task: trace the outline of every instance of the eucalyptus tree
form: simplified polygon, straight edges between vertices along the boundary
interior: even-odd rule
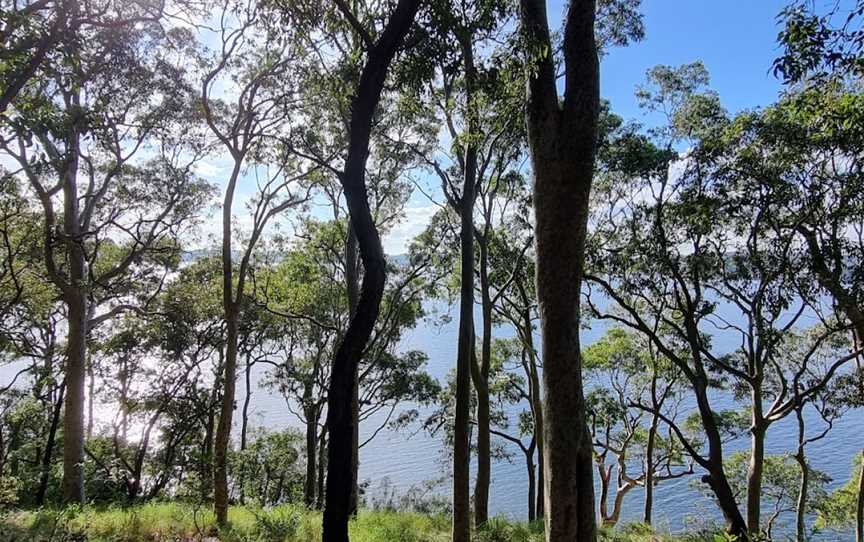
[[[283,393],[289,409],[306,427],[306,474],[304,500],[310,506],[316,502],[316,477],[321,474],[318,455],[324,448],[325,430],[323,422],[328,395],[328,377],[331,369],[327,363],[344,335],[350,317],[344,308],[349,293],[345,279],[344,240],[344,221],[319,222],[309,219],[297,234],[304,241],[288,250],[282,261],[271,269],[259,270],[255,278],[261,289],[260,301],[268,311],[283,319],[282,331],[284,350],[272,358],[268,384]],[[398,410],[405,401],[426,404],[438,393],[437,383],[423,370],[427,356],[416,350],[401,351],[400,341],[405,331],[415,326],[424,316],[422,302],[429,288],[428,255],[414,254],[406,263],[388,261],[388,276],[382,300],[382,316],[376,323],[359,367],[358,420],[366,422],[374,418],[376,424],[357,448],[365,446],[396,418],[411,415]]]
[[[480,191],[491,186],[509,170],[518,157],[520,125],[515,121],[518,104],[512,62],[496,42],[507,39],[507,23],[513,12],[512,3],[478,1],[465,3],[433,2],[430,10],[431,18],[427,30],[431,38],[416,50],[417,63],[426,73],[419,91],[419,99],[425,106],[427,117],[447,133],[449,148],[419,148],[411,142],[402,142],[417,154],[440,183],[445,202],[459,217],[460,287],[459,331],[456,366],[456,422],[454,427],[453,532],[454,540],[468,540],[470,536],[470,398],[472,381],[478,392],[477,446],[478,470],[474,496],[474,523],[481,526],[488,517],[490,472],[489,403],[485,382],[489,372],[491,335],[491,304],[488,299],[484,309],[484,345],[476,365],[474,319],[475,269],[475,234],[481,235],[484,230],[475,228],[475,209]]]
[[[221,526],[227,524],[228,494],[227,456],[235,405],[236,375],[242,313],[248,280],[257,244],[271,222],[287,210],[298,207],[309,199],[309,188],[302,185],[317,171],[317,166],[297,156],[280,141],[292,125],[302,121],[297,106],[305,52],[299,41],[293,38],[296,28],[290,26],[277,36],[266,26],[269,15],[265,7],[254,0],[225,3],[216,15],[218,25],[214,33],[217,44],[215,51],[203,50],[198,54],[200,68],[198,97],[207,126],[217,148],[229,154],[230,172],[225,181],[221,215],[222,291],[226,338],[222,401],[215,439],[214,460],[214,504],[217,521]],[[252,222],[247,232],[233,224],[235,199],[244,194],[249,194],[247,205]],[[239,260],[235,266],[235,253],[239,254]]]
[[[386,262],[375,220],[370,208],[366,177],[370,145],[375,119],[391,66],[411,29],[420,4],[418,0],[400,0],[391,13],[381,13],[384,9],[360,16],[345,2],[336,2],[334,9],[318,9],[313,6],[287,6],[287,18],[304,22],[310,32],[320,31],[325,44],[339,50],[339,43],[329,31],[332,24],[348,24],[356,34],[360,61],[348,77],[343,98],[350,106],[345,109],[349,136],[339,153],[344,165],[335,169],[344,194],[353,234],[356,238],[363,270],[359,296],[348,326],[334,354],[328,389],[327,423],[329,437],[323,535],[326,541],[348,540],[348,520],[352,510],[352,498],[356,485],[357,409],[354,408],[359,366],[379,315],[386,279]],[[322,56],[319,61],[326,64],[326,59]]]
[[[189,130],[188,93],[180,81],[178,68],[164,55],[162,35],[144,23],[115,28],[81,27],[63,34],[56,61],[43,65],[18,93],[13,111],[4,118],[2,151],[19,165],[18,175],[26,180],[39,203],[44,234],[43,255],[46,274],[59,291],[67,312],[64,437],[64,498],[72,503],[83,500],[83,458],[85,383],[88,329],[110,320],[115,314],[136,306],[135,287],[129,283],[143,255],[172,250],[170,240],[181,234],[207,194],[206,186],[191,174],[191,164],[197,157],[197,142]],[[128,302],[118,297],[118,291],[126,291]],[[109,306],[97,314],[102,303]],[[62,214],[55,208],[62,201]]]
[[[600,483],[600,515],[604,525],[615,525],[619,520],[624,498],[634,487],[644,487],[645,494],[643,522],[650,524],[652,520],[654,486],[664,481],[677,479],[693,474],[693,461],[688,459],[679,441],[669,427],[666,436],[660,431],[661,417],[674,421],[679,418],[682,395],[680,370],[661,356],[649,341],[640,335],[616,327],[611,329],[598,341],[589,346],[583,353],[586,368],[592,373],[592,381],[598,384],[587,395],[591,413],[591,427],[595,448],[595,455]],[[616,486],[612,510],[607,509],[613,468],[616,472]],[[634,474],[628,471],[637,459],[641,469]],[[610,456],[613,462],[606,463]]]
[[[749,114],[734,124],[727,118],[714,94],[695,91],[708,80],[699,64],[673,69],[662,67],[651,71],[654,87],[640,90],[640,99],[651,108],[666,114],[669,126],[653,132],[657,145],[637,133],[621,139],[624,159],[603,158],[612,167],[635,167],[637,184],[621,183],[608,194],[619,191],[597,215],[597,236],[592,239],[592,283],[620,310],[602,309],[602,316],[640,332],[678,368],[694,394],[707,443],[707,456],[693,445],[672,420],[662,420],[674,430],[692,459],[709,473],[705,478],[734,534],[758,536],[762,529],[761,498],[766,436],[772,424],[794,413],[796,401],[806,403],[817,398],[844,366],[849,366],[859,351],[834,350],[835,357],[816,371],[810,357],[827,343],[848,332],[849,324],[837,317],[835,308],[826,305],[801,269],[794,235],[773,219],[777,193],[746,184],[748,162],[768,163],[751,152],[730,159],[723,142],[738,138]],[[747,514],[746,528],[725,468],[722,430],[708,390],[719,383],[749,407],[750,457],[746,494]],[[784,354],[783,346],[794,338],[805,314],[819,318],[825,332],[810,336],[807,348],[792,358]],[[730,336],[741,345],[726,353],[713,345],[713,337]],[[688,154],[677,159],[674,146],[682,138],[694,146]]]
[[[569,4],[563,21],[563,41],[560,48],[564,71],[563,100],[558,93],[557,47],[553,45],[544,1],[521,0],[520,27],[527,70],[526,122],[534,179],[536,276],[544,368],[544,425],[546,540],[594,540],[596,536],[592,474],[592,446],[587,426],[578,331],[580,326],[579,309],[589,202],[598,135],[599,97],[599,57],[595,23],[598,4],[594,0],[574,1]]]

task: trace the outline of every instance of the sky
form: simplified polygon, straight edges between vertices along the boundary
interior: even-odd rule
[[[625,47],[610,50],[601,63],[601,96],[611,102],[612,110],[625,119],[651,124],[636,104],[635,89],[645,81],[646,71],[659,64],[675,66],[701,60],[711,75],[711,88],[719,93],[723,104],[730,113],[767,105],[775,101],[781,88],[781,82],[771,74],[772,62],[779,54],[776,38],[778,33],[777,16],[787,3],[780,0],[642,0],[645,28],[645,40]],[[436,208],[423,194],[415,194],[410,201],[405,221],[384,239],[385,251],[391,254],[404,252],[408,239],[421,232]],[[551,0],[547,6],[551,26],[561,19],[565,4],[564,0]]]
[[[652,121],[637,107],[635,89],[645,81],[646,71],[659,64],[674,66],[701,60],[709,71],[711,78],[710,87],[718,93],[723,104],[731,113],[771,104],[777,97],[782,83],[771,73],[772,62],[780,53],[776,40],[779,29],[776,17],[786,4],[787,0],[642,0],[645,29],[645,39],[626,47],[612,49],[604,56],[601,66],[601,96],[610,101],[613,112],[624,118],[650,125]],[[404,253],[410,240],[422,231],[438,207],[419,191],[409,199],[404,220],[383,238],[385,252],[393,255]],[[228,158],[215,157],[201,164],[199,173],[211,179],[223,178],[230,166]],[[567,0],[549,0],[548,11],[553,27],[561,21]],[[241,224],[246,218],[242,203],[255,189],[250,185],[240,189],[241,202],[235,203],[235,215]],[[439,192],[435,182],[424,183],[433,195]],[[214,222],[213,234],[217,233],[218,220]],[[836,0],[815,0],[817,4]]]

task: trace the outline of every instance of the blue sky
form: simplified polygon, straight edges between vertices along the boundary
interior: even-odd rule
[[[711,75],[711,86],[716,90],[727,109],[733,112],[771,103],[776,98],[781,85],[771,72],[772,61],[780,53],[775,39],[779,29],[775,18],[787,2],[775,0],[643,0],[646,36],[642,42],[610,51],[601,67],[601,94],[610,100],[614,111],[625,118],[640,119],[643,115],[637,108],[634,96],[635,87],[644,81],[646,70],[658,64],[677,65],[702,60]],[[560,0],[554,0],[550,6],[550,14],[559,14],[562,9]]]
[[[702,60],[711,75],[711,87],[719,93],[722,103],[731,112],[771,104],[776,98],[782,86],[771,72],[772,61],[780,53],[775,39],[779,30],[776,17],[788,0],[642,0],[646,34],[643,41],[609,51],[601,64],[601,95],[611,102],[613,111],[626,119],[652,124],[637,106],[634,93],[638,85],[644,83],[647,69],[659,64],[676,65]],[[385,251],[392,254],[404,252],[410,239],[421,232],[437,208],[423,194],[415,193],[410,199],[404,221],[383,238]],[[549,0],[548,12],[553,26],[561,20],[566,0]],[[217,160],[212,160],[204,166],[214,171],[203,172],[218,177],[226,165]],[[239,203],[234,210],[241,222],[246,214]],[[435,196],[440,196],[436,181],[427,185]],[[818,3],[835,0],[814,0]]]
[[[701,60],[711,75],[711,88],[718,92],[725,107],[731,112],[767,105],[776,100],[782,84],[771,73],[772,62],[779,53],[776,39],[779,28],[776,17],[787,2],[780,0],[643,0],[642,10],[645,24],[645,40],[623,48],[612,49],[604,58],[601,67],[601,96],[610,101],[614,112],[629,120],[634,120],[650,125],[650,121],[638,107],[634,95],[638,85],[644,83],[647,70],[659,63],[674,66]],[[422,194],[415,193],[409,203],[406,220],[384,239],[386,252],[395,253],[403,251],[406,242],[422,230],[435,208]],[[547,6],[551,26],[560,23],[566,0],[551,0]],[[436,192],[434,182],[431,191]]]

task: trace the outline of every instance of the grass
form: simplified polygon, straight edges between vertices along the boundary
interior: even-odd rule
[[[264,510],[251,507],[232,507],[229,512],[230,528],[221,530],[216,528],[215,519],[209,507],[173,502],[165,502],[126,507],[78,507],[0,513],[0,542],[190,542],[194,541],[221,542],[321,542],[320,514],[296,506],[286,505]],[[450,521],[447,516],[400,512],[362,511],[349,527],[352,542],[445,542],[450,540]],[[539,542],[543,540],[542,523],[514,523],[501,518],[494,518],[473,536],[477,542]],[[702,540],[713,541],[713,537],[672,538],[652,533],[648,527],[633,525],[611,532],[602,532],[602,542],[696,542]]]

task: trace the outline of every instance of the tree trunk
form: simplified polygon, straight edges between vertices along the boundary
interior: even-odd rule
[[[56,403],[54,405],[48,436],[41,462],[41,466],[40,479],[35,502],[39,506],[43,506],[45,503],[48,485],[50,480],[51,464],[53,459],[53,453],[63,405],[66,385],[64,380],[60,386]]]
[[[654,451],[656,444],[656,439],[659,423],[659,417],[655,414],[652,418],[648,434],[646,446],[645,473],[645,494],[643,520],[646,524],[651,525],[652,521],[653,507],[654,481]],[[656,378],[652,378],[652,390],[656,388]]]
[[[534,173],[534,191],[537,295],[541,325],[544,395],[544,467],[546,540],[592,542],[597,538],[592,474],[593,450],[586,419],[579,336],[580,318],[579,311],[590,188],[593,176],[599,109],[599,64],[594,33],[595,4],[594,0],[572,0],[567,10],[563,44],[565,83],[563,102],[559,100],[553,47],[548,25],[545,0],[521,0],[521,31],[534,51],[547,51],[528,72],[526,116],[529,146]]]
[[[325,507],[323,518],[323,542],[347,542],[355,464],[354,457],[354,439],[355,423],[351,405],[357,385],[357,372],[361,356],[373,331],[379,312],[385,284],[386,263],[379,235],[370,210],[365,183],[365,170],[374,114],[378,106],[389,66],[409,29],[419,6],[419,0],[400,0],[392,16],[377,41],[370,47],[352,103],[349,131],[349,148],[341,181],[349,211],[351,225],[356,235],[364,271],[360,295],[356,310],[335,355],[331,371],[328,396],[327,424],[329,435]]]
[[[352,440],[352,451],[353,455],[352,466],[352,481],[349,507],[352,515],[357,515],[359,500],[359,421],[360,415],[359,392],[359,362],[354,375],[355,382],[351,402],[351,412],[353,429]],[[349,222],[345,249],[346,285],[349,315],[353,316],[359,300],[359,292],[360,288],[358,266],[358,242],[353,228]]]
[[[245,386],[245,394],[242,412],[240,442],[240,450],[245,450],[248,444],[247,439],[249,415],[249,408],[251,401],[252,391],[251,376],[251,372],[253,364],[250,359],[251,358],[247,354],[244,374]]]
[[[70,293],[67,298],[69,324],[66,363],[66,382],[67,388],[64,420],[64,463],[63,494],[65,503],[85,503],[84,488],[84,451],[85,429],[84,420],[86,373],[85,363],[86,359],[86,345],[87,323],[86,297],[77,287],[75,292]],[[80,267],[83,276],[83,254],[74,255],[78,250],[73,248],[73,267]]]
[[[327,442],[326,435],[327,437],[326,425],[319,438],[318,449],[318,462],[317,486],[315,508],[321,511],[324,507],[325,486],[326,474]]]
[[[85,433],[86,439],[92,438],[94,423],[94,410],[95,388],[95,378],[94,369],[92,365],[92,361],[87,355],[86,363],[88,383],[87,388],[87,412],[86,431]]]
[[[318,420],[313,408],[307,408],[305,413],[306,421],[306,470],[304,482],[304,503],[306,507],[311,509],[315,505],[317,466]]]
[[[796,542],[805,542],[806,538],[805,523],[806,508],[809,480],[809,470],[806,461],[803,448],[799,446],[798,450],[794,457],[799,466],[801,474],[800,478],[799,491],[796,504]]]
[[[536,468],[534,462],[535,445],[536,439],[526,452],[526,466],[528,478],[528,519],[529,523],[537,520],[536,507]]]
[[[764,468],[765,444],[766,427],[762,412],[762,390],[760,385],[754,383],[751,394],[752,398],[751,445],[751,451],[747,479],[747,525],[749,533],[754,536],[758,536],[761,531],[761,508],[762,480]]]
[[[214,506],[217,524],[221,526],[227,525],[228,517],[228,503],[229,499],[227,473],[227,457],[231,431],[235,397],[237,360],[239,315],[236,307],[229,307],[226,311],[226,332],[225,361],[223,371],[223,391],[219,417],[215,436],[213,469],[214,475]]]
[[[452,542],[468,542],[470,538],[470,410],[472,369],[476,369],[474,347],[474,231],[473,214],[477,166],[477,148],[469,136],[464,153],[463,188],[459,202],[460,228],[460,310],[456,370],[456,388],[453,445],[453,511]],[[474,78],[473,52],[469,36],[459,34],[459,39],[465,71],[468,133],[474,135],[478,124],[473,104]],[[488,486],[485,497],[481,488],[481,507],[488,503]],[[482,382],[475,378],[475,387],[482,387]],[[478,478],[478,485],[483,485],[484,480]],[[480,443],[478,441],[478,461]]]
[[[493,309],[488,274],[488,250],[486,238],[482,238],[478,243],[480,251],[480,281],[482,312],[482,333],[480,367],[474,366],[472,373],[477,399],[477,476],[475,482],[474,503],[475,527],[485,524],[488,518],[489,495],[491,476],[490,410],[490,402],[488,382],[491,363],[492,318]]]

